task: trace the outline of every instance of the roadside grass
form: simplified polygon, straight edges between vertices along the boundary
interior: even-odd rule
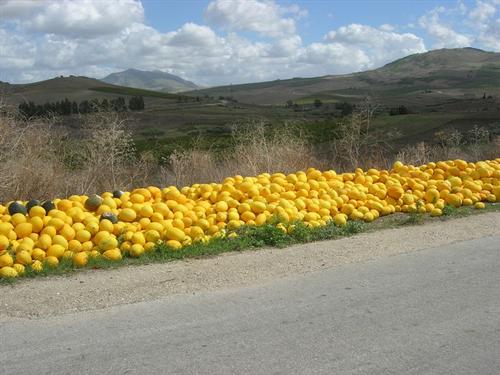
[[[162,263],[185,259],[212,257],[224,253],[257,249],[265,247],[282,248],[295,244],[306,243],[343,238],[363,233],[406,226],[417,225],[429,222],[445,221],[455,218],[469,216],[489,212],[500,212],[500,203],[486,203],[485,209],[479,210],[471,206],[464,206],[457,208],[450,206],[446,206],[441,217],[432,217],[428,214],[416,213],[398,213],[382,217],[371,223],[367,223],[359,221],[348,221],[346,226],[340,227],[331,222],[324,226],[318,227],[309,227],[301,222],[292,223],[285,225],[277,222],[273,222],[260,226],[250,226],[242,227],[234,232],[235,236],[220,238],[215,238],[206,243],[196,243],[178,250],[173,250],[162,243],[138,258],[124,257],[122,261],[111,261],[102,257],[96,258],[89,258],[88,264],[84,267],[75,267],[70,259],[62,259],[57,267],[52,268],[45,263],[42,271],[36,272],[29,267],[26,268],[24,277],[16,278],[0,278],[0,285],[12,284],[25,278],[69,275],[82,270],[108,269],[128,265],[141,265],[153,263]]]

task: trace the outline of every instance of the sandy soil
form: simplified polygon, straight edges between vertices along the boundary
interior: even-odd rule
[[[179,293],[194,293],[209,290],[255,285],[268,282],[274,279],[339,266],[347,263],[368,261],[380,257],[397,255],[461,241],[500,234],[500,212],[476,215],[445,221],[435,221],[416,226],[382,230],[376,232],[360,234],[349,238],[291,246],[285,249],[262,249],[237,253],[229,253],[212,258],[184,260],[168,263],[126,267],[104,270],[92,270],[79,272],[68,276],[28,279],[9,285],[0,285],[0,321],[22,318],[31,319],[86,310],[96,310],[118,305],[156,299]]]

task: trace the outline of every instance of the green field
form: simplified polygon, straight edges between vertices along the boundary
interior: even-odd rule
[[[115,94],[122,96],[136,96],[153,97],[169,99],[173,99],[177,100],[177,99],[185,97],[185,96],[180,95],[148,90],[128,87],[108,87],[102,86],[104,87],[98,87],[88,88],[92,91]]]

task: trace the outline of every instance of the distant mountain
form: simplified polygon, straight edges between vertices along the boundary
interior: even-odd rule
[[[198,89],[199,87],[192,82],[183,79],[177,76],[157,70],[151,71],[143,71],[135,69],[128,69],[121,72],[113,73],[100,80],[111,84],[122,86],[145,89],[166,92],[179,92]]]
[[[303,102],[318,99],[332,101],[362,101],[367,97],[372,98],[374,102],[382,104],[403,103],[416,101],[425,104],[429,104],[450,98],[481,95],[485,92],[499,94],[500,82],[500,53],[488,52],[473,48],[461,48],[457,49],[442,49],[411,55],[387,64],[378,69],[356,73],[308,78],[299,78],[215,87],[197,90],[187,93],[189,95],[203,95],[232,97],[241,102],[257,104],[283,104],[288,100]],[[421,98],[422,93],[427,93],[426,97]]]

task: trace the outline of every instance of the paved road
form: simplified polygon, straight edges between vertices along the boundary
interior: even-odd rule
[[[314,374],[500,374],[500,235],[368,262],[347,265],[250,288],[173,297],[152,302],[121,306],[95,312],[88,312],[38,320],[14,320],[0,324],[0,374]]]

